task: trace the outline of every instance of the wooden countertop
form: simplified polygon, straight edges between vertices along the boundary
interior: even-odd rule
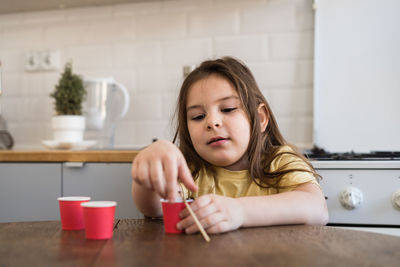
[[[131,162],[138,153],[138,150],[92,150],[78,151],[56,150],[0,150],[0,162]]]
[[[189,235],[165,234],[162,221],[124,219],[115,221],[114,234],[111,240],[86,240],[84,231],[62,231],[60,221],[41,222],[0,223],[0,266],[157,266],[263,266],[333,266],[381,266],[390,267],[399,266],[400,258],[400,238],[386,235],[341,229],[324,226],[311,226],[301,225],[262,227],[241,229],[223,234],[211,235],[211,242],[206,243],[199,234]]]

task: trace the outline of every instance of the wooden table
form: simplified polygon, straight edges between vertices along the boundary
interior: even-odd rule
[[[86,240],[84,231],[61,231],[60,221],[40,222],[4,223],[0,224],[0,266],[158,266],[279,266],[399,266],[400,260],[400,238],[392,236],[320,226],[286,226],[266,227],[242,229],[224,234],[212,235],[210,243],[206,243],[200,235],[184,235],[164,234],[162,221],[156,220],[116,220],[113,239],[107,240]]]
[[[0,150],[0,162],[132,162],[135,157],[139,152],[138,150],[86,150],[82,151],[60,150]]]

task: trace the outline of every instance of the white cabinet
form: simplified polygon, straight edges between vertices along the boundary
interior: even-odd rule
[[[57,199],[61,194],[61,163],[0,163],[0,222],[30,221],[53,220],[59,220],[59,212]]]
[[[143,218],[143,216],[136,208],[131,195],[131,163],[90,163],[74,164],[64,163],[62,176],[63,192],[63,196],[90,196],[92,200],[108,200],[117,202],[116,213],[116,218]]]

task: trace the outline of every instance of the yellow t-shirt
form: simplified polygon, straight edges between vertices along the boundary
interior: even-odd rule
[[[209,194],[216,194],[234,198],[248,196],[255,196],[270,195],[293,190],[298,185],[310,182],[319,185],[313,174],[305,171],[294,171],[283,175],[280,181],[279,186],[284,188],[277,189],[275,188],[263,188],[257,185],[251,178],[248,170],[232,171],[219,167],[215,167],[216,171],[216,176],[208,175],[204,170],[200,172],[199,177],[194,181],[199,188],[198,192],[191,193],[185,192],[185,196],[196,198],[202,195]],[[290,154],[284,154],[275,158],[271,163],[270,171],[274,171],[288,163],[284,169],[303,169],[310,170],[310,168],[302,159]],[[282,146],[277,152],[293,151],[289,146]]]

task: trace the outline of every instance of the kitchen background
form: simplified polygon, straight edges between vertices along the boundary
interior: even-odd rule
[[[50,121],[54,114],[53,101],[49,96],[58,80],[66,62],[72,59],[73,71],[86,77],[113,77],[128,88],[131,99],[129,112],[116,127],[115,148],[130,148],[148,144],[154,139],[173,138],[171,121],[178,91],[183,78],[183,66],[198,64],[205,59],[228,55],[237,57],[245,62],[252,70],[258,83],[276,115],[283,134],[289,141],[302,148],[310,148],[313,142],[313,68],[314,14],[311,0],[180,0],[176,1],[137,1],[133,3],[102,6],[4,14],[0,14],[0,58],[3,68],[3,95],[1,101],[1,111],[15,140],[15,148],[28,149],[43,148],[40,141],[53,139]],[[30,72],[25,70],[25,54],[37,51],[58,51],[60,58],[59,69],[51,71],[38,71]]]

